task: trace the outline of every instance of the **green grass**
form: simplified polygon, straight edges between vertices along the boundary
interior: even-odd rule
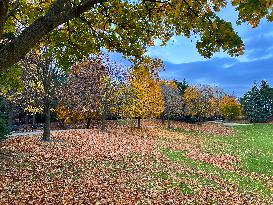
[[[209,176],[215,176],[218,178],[223,180],[228,183],[231,183],[239,187],[242,191],[246,192],[257,193],[261,195],[270,197],[273,193],[271,189],[264,182],[259,180],[255,180],[252,178],[243,175],[234,171],[231,171],[217,167],[217,166],[196,160],[191,159],[187,157],[184,151],[174,151],[166,149],[162,151],[173,161],[182,163],[186,167],[188,167],[196,170],[200,170],[204,172]],[[188,177],[198,179],[201,185],[211,185],[215,187],[220,188],[217,183],[217,182],[200,176],[194,173],[195,174],[188,174]],[[186,173],[181,173],[177,176],[184,176]]]
[[[273,195],[272,181],[268,180],[273,174],[273,125],[269,124],[253,124],[255,125],[243,126],[238,126],[234,127],[236,134],[233,136],[215,136],[208,134],[203,134],[199,132],[194,132],[178,129],[174,129],[171,131],[181,132],[188,135],[194,134],[193,136],[201,139],[205,141],[205,145],[203,145],[204,152],[212,154],[228,154],[237,156],[240,160],[240,162],[234,166],[238,166],[240,171],[232,171],[218,167],[215,165],[206,163],[201,161],[188,158],[185,151],[175,151],[168,149],[162,149],[166,156],[174,162],[179,163],[185,167],[201,171],[207,175],[205,176],[213,176],[218,179],[222,180],[226,183],[230,183],[238,187],[238,191],[261,195],[264,197],[272,197]],[[217,180],[215,181],[206,177],[202,176],[197,173],[190,173],[178,173],[177,176],[183,178],[190,178],[198,182],[202,186],[212,186],[218,189],[224,188],[218,184]],[[184,184],[187,189],[193,190],[192,185]],[[160,176],[164,179],[170,177],[165,173]]]
[[[235,136],[227,137],[209,137],[207,140],[206,146],[205,148],[207,152],[214,153],[221,153],[235,155],[239,157],[241,161],[239,165],[243,170],[269,176],[273,176],[273,124],[253,124],[255,125],[243,126],[236,126],[235,128],[236,132]]]

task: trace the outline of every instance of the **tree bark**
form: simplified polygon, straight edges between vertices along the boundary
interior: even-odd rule
[[[170,129],[171,127],[171,123],[169,118],[168,117],[167,124],[167,128]]]
[[[140,128],[141,126],[141,118],[139,118],[141,117],[137,118],[137,128]]]
[[[12,103],[8,103],[9,107],[8,117],[9,121],[8,119],[9,123],[9,125],[11,128],[13,124],[14,112],[14,105]]]
[[[29,117],[27,112],[26,114],[25,122],[26,124],[26,132],[28,132],[29,122]]]
[[[45,117],[45,121],[44,125],[43,136],[42,140],[44,141],[48,141],[46,142],[50,141],[50,105],[48,104],[46,105],[45,106],[44,111]]]
[[[3,34],[3,27],[6,19],[7,13],[8,15],[9,0],[0,0],[0,40]]]
[[[161,119],[162,126],[163,125],[165,125],[165,119],[164,114],[162,114]]]
[[[34,112],[33,114],[33,126],[37,125],[36,124],[36,116]]]
[[[90,129],[91,122],[91,118],[88,118],[86,121],[86,129]]]
[[[6,70],[11,66],[18,62],[32,49],[41,38],[50,32],[55,28],[60,25],[70,20],[80,16],[83,13],[87,11],[96,4],[100,2],[104,2],[106,0],[87,0],[83,3],[77,6],[73,7],[70,1],[64,0],[56,0],[52,7],[49,10],[46,15],[39,18],[33,22],[30,26],[23,30],[21,34],[12,41],[3,47],[0,51],[0,73]]]
[[[105,109],[102,114],[101,123],[102,123],[101,125],[101,129],[104,133],[106,130],[106,121],[107,113]]]

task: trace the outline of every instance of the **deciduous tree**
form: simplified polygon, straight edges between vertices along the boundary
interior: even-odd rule
[[[210,86],[206,85],[200,85],[196,86],[191,86],[186,89],[183,97],[186,105],[186,113],[200,121],[203,119],[220,115],[220,100],[224,95],[224,94],[223,90],[217,87]]]
[[[163,121],[165,119],[167,119],[168,123],[168,128],[170,128],[170,119],[173,118],[178,117],[184,114],[184,103],[181,95],[180,94],[180,90],[179,90],[175,81],[162,81],[161,84],[162,91],[164,99],[164,111],[162,114]]]
[[[224,117],[229,120],[233,120],[237,117],[240,116],[241,112],[241,106],[238,100],[233,96],[224,96],[222,100],[221,98],[220,104],[221,112]]]
[[[111,61],[108,56],[104,55],[90,57],[90,60],[80,63],[74,66],[68,78],[68,84],[63,88],[63,92],[61,103],[59,109],[59,117],[62,119],[66,118],[75,119],[74,116],[77,116],[77,119],[86,120],[86,127],[89,128],[92,119],[101,119],[102,123],[102,130],[105,131],[105,120],[113,108],[115,111],[122,101],[120,95],[125,86],[127,71],[125,67],[120,64]]]
[[[164,46],[173,35],[182,35],[188,37],[192,35],[196,35],[200,36],[196,46],[200,54],[206,57],[211,57],[214,52],[218,52],[222,49],[231,55],[237,55],[242,54],[244,47],[242,40],[233,29],[231,23],[225,21],[218,16],[217,12],[226,6],[227,1],[203,1],[189,0],[185,1],[177,0],[158,1],[152,0],[123,1],[119,0],[79,0],[75,1],[69,0],[28,1],[10,0],[0,0],[0,71],[3,72],[23,58],[29,51],[37,46],[46,45],[51,48],[51,52],[56,57],[58,64],[64,67],[69,67],[78,61],[88,57],[90,53],[98,53],[102,47],[112,51],[120,52],[127,56],[140,56],[146,52],[148,47],[154,44],[154,39],[161,39]],[[238,9],[244,12],[244,3],[233,1],[236,6],[243,6]],[[247,10],[245,13],[250,15]]]
[[[268,21],[272,22],[273,20],[273,15],[272,11],[273,7],[273,2],[269,0],[262,0],[258,1],[254,0],[244,0],[246,1],[233,0],[231,5],[235,6],[237,11],[239,11],[238,22],[240,24],[244,22],[249,22],[254,28],[258,26],[262,18],[266,18]]]
[[[158,78],[158,73],[163,66],[161,61],[157,59],[152,59],[147,57],[141,62],[137,62],[133,68],[130,78],[130,93],[131,97],[128,99],[126,107],[123,108],[123,117],[134,118],[138,120],[138,127],[140,127],[140,120],[147,118],[155,118],[160,116],[164,110],[164,99],[160,85],[159,76]]]
[[[8,86],[6,89],[2,89],[2,95],[6,96],[8,100],[23,108],[25,110],[29,112],[36,113],[42,113],[45,115],[45,119],[43,136],[43,140],[48,141],[50,140],[50,111],[53,107],[58,95],[58,88],[61,87],[65,79],[65,75],[62,71],[47,54],[48,54],[48,50],[45,48],[41,48],[41,50],[36,51],[32,51],[28,56],[21,61],[18,68],[21,74],[18,81],[20,85],[13,88]]]

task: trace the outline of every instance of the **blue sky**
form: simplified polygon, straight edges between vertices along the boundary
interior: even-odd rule
[[[233,93],[238,96],[242,96],[248,89],[250,89],[254,81],[258,82],[264,79],[269,81],[273,87],[273,23],[269,23],[264,19],[257,28],[253,29],[251,25],[245,24],[238,26],[236,25],[237,13],[234,7],[228,5],[228,7],[221,11],[221,17],[228,21],[232,22],[234,28],[242,38],[245,44],[246,48],[244,55],[236,58],[233,58],[222,52],[221,53],[217,53],[210,59],[203,58],[197,51],[195,47],[196,38],[189,39],[182,37],[173,37],[166,47],[160,47],[159,44],[149,49],[148,54],[153,57],[159,57],[166,63],[166,71],[161,73],[161,77],[167,79],[173,79],[182,80],[185,78],[189,83],[193,84],[198,83],[216,85],[222,87],[231,94]]]

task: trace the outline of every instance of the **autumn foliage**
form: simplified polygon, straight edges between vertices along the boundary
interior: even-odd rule
[[[201,120],[207,118],[221,115],[219,103],[224,94],[222,90],[216,87],[214,87],[206,85],[199,85],[197,86],[191,86],[186,89],[184,95],[184,99],[186,106],[186,113],[191,116],[196,118],[197,120]]]
[[[158,67],[156,66],[158,62],[154,61],[150,59],[145,59],[147,60],[135,66],[132,71],[130,77],[130,85],[129,89],[131,93],[130,99],[128,99],[127,104],[124,108],[123,106],[122,114],[124,117],[140,119],[151,118],[156,118],[160,116],[164,109],[164,100],[161,87],[160,88],[160,83],[159,79],[157,75],[157,71]]]
[[[241,106],[237,99],[235,97],[229,96],[224,96],[224,97],[220,102],[220,104],[221,112],[224,117],[229,120],[233,120],[237,118],[236,117],[240,116],[241,112]]]
[[[110,60],[107,56],[102,55],[90,58],[90,60],[82,62],[74,66],[68,78],[66,86],[65,85],[60,93],[60,103],[56,110],[59,118],[64,122],[86,121],[86,127],[89,128],[91,119],[100,119],[104,122],[108,115],[125,101],[121,99],[123,97],[126,80],[126,73],[120,65],[112,62]]]
[[[162,113],[163,123],[166,118],[168,121],[168,126],[170,129],[170,119],[172,118],[176,118],[184,115],[184,111],[185,104],[183,100],[183,98],[180,94],[177,84],[173,80],[169,81],[163,80],[165,81],[161,81],[161,86],[164,99],[164,112]]]
[[[253,173],[243,172],[236,166],[240,159],[234,155],[219,153],[204,153],[205,138],[159,128],[129,129],[116,127],[105,133],[97,129],[83,130],[74,130],[52,133],[52,143],[41,142],[38,137],[18,137],[7,140],[0,145],[1,170],[0,175],[0,204],[129,204],[165,204],[170,201],[174,204],[183,204],[197,201],[203,204],[210,204],[212,200],[220,204],[264,204],[270,201],[255,192],[249,192],[248,186],[246,191],[236,184],[229,176],[237,175],[246,178],[254,179]],[[200,126],[179,123],[175,123],[176,128],[203,133],[225,131],[228,137],[232,132],[232,128],[227,128],[213,123]],[[188,161],[173,161],[171,157],[182,155]],[[273,178],[268,178],[268,187]],[[264,181],[261,185],[266,186]],[[207,171],[204,167],[209,167]]]

